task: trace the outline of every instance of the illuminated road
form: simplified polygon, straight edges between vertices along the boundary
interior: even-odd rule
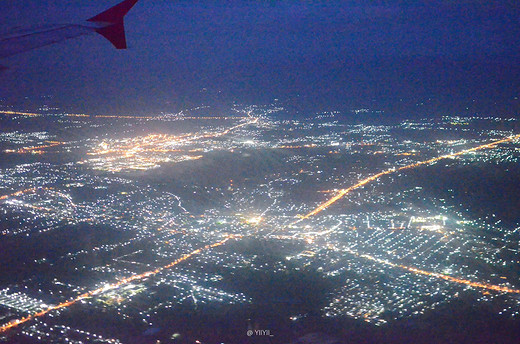
[[[71,117],[79,117],[98,118],[121,119],[148,119],[163,120],[165,116],[136,116],[114,115],[97,115],[75,114],[67,114],[64,116]],[[182,120],[234,120],[239,119],[242,117],[234,116],[199,116],[201,117],[195,116],[180,116],[176,117],[173,117]],[[16,113],[18,114],[32,116],[39,115],[37,114]]]
[[[24,116],[33,117],[41,116],[41,114],[35,113],[22,112],[12,111],[0,111],[1,114],[10,115],[20,115]]]
[[[291,224],[292,225],[317,214],[326,209],[352,191],[361,187],[383,176],[400,171],[414,168],[442,160],[455,157],[479,150],[493,148],[499,144],[513,141],[516,139],[520,138],[520,134],[518,135],[512,136],[486,144],[485,144],[455,153],[449,154],[423,161],[396,168],[389,169],[376,174],[360,181],[356,184],[348,188],[339,190],[336,195],[318,206],[310,212],[302,216],[296,221]]]
[[[381,259],[365,254],[359,254],[352,251],[350,252],[360,257],[386,265],[397,268],[400,268],[412,273],[442,279],[447,281],[470,286],[476,288],[491,290],[499,292],[520,294],[520,290],[497,285],[487,284],[488,283],[474,282],[469,280],[457,278],[449,275],[432,272],[427,271],[404,265],[393,263],[389,261]]]
[[[520,290],[497,285],[494,285],[485,283],[475,282],[468,280],[458,278],[443,274],[432,272],[427,271],[403,265],[397,265],[397,267],[404,269],[413,273],[423,275],[430,276],[446,280],[447,281],[453,282],[470,286],[476,288],[491,290],[499,292],[520,294]]]
[[[480,150],[492,148],[502,143],[514,141],[516,139],[520,138],[520,134],[512,136],[486,144],[480,145],[469,149],[419,162],[396,168],[389,169],[376,174],[362,180],[356,184],[348,188],[339,190],[337,194],[325,202],[321,204],[313,210],[289,225],[293,225],[303,220],[318,214],[354,190],[359,188],[383,176],[399,171],[415,168],[419,166],[428,164],[439,161],[444,159],[456,157],[461,155]],[[393,263],[389,261],[380,259],[366,254],[360,254],[350,250],[349,252],[358,256],[375,262],[393,267],[400,268],[415,274],[433,277],[456,283],[470,286],[476,288],[491,290],[499,292],[520,294],[520,290],[502,286],[472,281],[434,272],[427,271],[404,265]]]
[[[39,191],[43,191],[48,192],[56,196],[60,197],[64,199],[74,208],[78,207],[77,206],[69,195],[63,193],[58,191],[54,191],[54,187],[40,187],[38,188],[30,188],[15,192],[11,194],[0,196],[0,201],[19,196]],[[16,206],[20,206],[30,208],[37,210],[49,212],[54,212],[55,210],[50,208],[44,207],[40,207],[25,203],[16,203]],[[5,202],[9,204],[9,201]]]
[[[351,249],[344,249],[343,251],[356,256],[362,258],[381,264],[396,268],[402,269],[418,275],[428,276],[444,280],[455,283],[466,285],[475,288],[483,289],[505,293],[520,294],[520,290],[498,285],[489,284],[489,283],[476,282],[451,276],[444,274],[428,271],[405,265],[395,263],[366,254],[362,254]],[[328,249],[341,252],[341,250],[331,245],[328,245]]]
[[[49,143],[44,145],[29,147],[24,147],[17,150],[14,150],[8,149],[3,152],[10,153],[14,153],[23,154],[27,153],[38,154],[43,154],[46,149],[58,146],[64,144],[64,142],[52,141],[48,141]]]
[[[226,135],[230,132],[237,129],[248,125],[253,124],[258,122],[259,118],[254,118],[253,120],[249,121],[243,123],[232,127],[225,130],[221,132],[212,133],[208,134],[202,136],[202,138],[208,138],[219,137],[225,135]]]
[[[13,320],[6,324],[0,326],[0,333],[4,333],[10,329],[32,320],[43,316],[53,311],[68,307],[77,303],[82,300],[101,294],[107,291],[115,289],[134,281],[148,278],[174,266],[202,252],[224,244],[229,240],[240,236],[229,236],[224,239],[215,243],[207,245],[201,248],[195,250],[162,267],[140,274],[130,276],[119,281],[79,295],[74,299],[64,302],[28,316]]]
[[[36,191],[38,189],[36,188],[30,188],[22,190],[11,194],[0,196],[0,200],[4,200],[10,198],[10,197],[14,197],[22,195],[27,193]]]
[[[165,116],[140,116],[118,115],[96,115],[78,114],[74,114],[69,113],[63,115],[67,117],[92,118],[97,118],[120,119],[150,119],[163,120]],[[177,117],[173,117],[182,120],[232,120],[239,119],[242,117],[234,116],[179,116]],[[9,115],[18,115],[30,117],[35,117],[41,116],[45,115],[40,113],[36,113],[13,111],[0,111],[0,114]]]
[[[325,202],[321,204],[312,211],[305,215],[299,217],[301,218],[291,224],[295,224],[303,220],[313,216],[319,213],[338,201],[339,200],[352,191],[361,187],[379,178],[384,175],[390,174],[396,171],[395,169],[391,169],[379,173],[369,177],[348,188],[339,190],[336,195]]]
[[[10,197],[14,197],[22,195],[29,193],[35,192],[38,190],[51,190],[54,188],[50,187],[40,187],[38,188],[30,188],[18,191],[11,194],[0,196],[0,200],[4,200],[10,198]]]

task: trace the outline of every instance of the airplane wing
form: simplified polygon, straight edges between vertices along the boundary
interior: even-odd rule
[[[92,29],[81,25],[74,25],[43,25],[24,30],[19,30],[14,34],[0,38],[0,59],[21,53],[56,43],[83,35],[92,33]]]
[[[88,24],[81,25],[75,24],[45,25],[21,31],[19,30],[15,33],[5,37],[0,37],[0,59],[35,49],[94,32],[99,33],[107,39],[118,49],[126,49],[127,47],[124,26],[124,17],[132,7],[136,4],[138,0],[124,0],[124,1],[105,11],[87,20]],[[0,67],[0,71],[6,67]]]
[[[137,2],[139,0],[125,0],[117,5],[87,20],[90,22],[94,22],[103,26],[94,30],[107,39],[118,49],[126,49],[127,47],[124,26],[124,17]]]

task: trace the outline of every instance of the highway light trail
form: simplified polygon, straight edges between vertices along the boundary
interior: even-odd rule
[[[33,117],[41,116],[41,114],[35,113],[22,112],[14,111],[0,111],[1,114],[8,115],[20,115],[24,116]]]
[[[502,143],[510,142],[516,139],[520,138],[520,134],[512,136],[486,144],[481,145],[455,153],[444,155],[427,160],[410,164],[408,165],[397,168],[392,168],[378,173],[360,181],[356,184],[345,189],[339,190],[337,194],[328,200],[318,206],[310,212],[302,216],[290,225],[295,224],[303,220],[311,217],[326,209],[352,191],[361,187],[385,175],[391,174],[399,171],[416,168],[422,165],[430,164],[445,159],[452,158],[472,152],[485,149],[493,148]]]
[[[206,134],[208,135],[203,135],[202,138],[206,138],[219,137],[227,134],[232,131],[245,126],[256,123],[258,122],[259,118],[254,118],[253,120],[242,123],[227,129],[221,132]]]
[[[63,198],[74,208],[78,207],[72,200],[70,196],[64,193],[58,191],[54,191],[54,187],[41,187],[39,188],[30,188],[18,191],[11,194],[5,195],[0,196],[0,201],[5,200],[9,200],[6,203],[10,202],[9,198],[11,198],[31,193],[34,193],[40,190],[49,192],[59,197]],[[31,208],[38,210],[50,212],[56,211],[52,209],[45,207],[40,207],[25,203],[17,203],[14,205],[21,206]]]
[[[499,292],[520,294],[520,290],[497,285],[487,284],[488,283],[474,282],[469,280],[463,279],[458,278],[443,274],[432,272],[427,271],[403,265],[397,265],[397,267],[401,268],[413,273],[428,276],[439,278],[448,281],[467,285],[476,288],[491,290]]]
[[[390,266],[396,268],[400,268],[412,273],[420,275],[428,276],[445,280],[451,282],[462,284],[476,288],[491,290],[499,292],[520,294],[520,290],[497,285],[490,284],[478,282],[474,282],[466,279],[457,278],[449,275],[432,272],[400,264],[393,263],[389,261],[381,259],[365,254],[359,254],[353,251],[349,252],[363,258],[379,263]]]
[[[404,170],[411,169],[445,159],[455,157],[472,152],[480,150],[493,148],[501,143],[510,142],[520,138],[519,134],[468,149],[458,152],[441,156],[427,160],[403,166],[398,168],[394,168],[383,171],[362,180],[356,184],[348,188],[340,190],[337,194],[325,202],[321,204],[312,211],[301,217],[296,221],[290,224],[293,225],[317,214],[324,210],[348,194],[352,191],[361,187],[385,175]],[[382,264],[397,268],[403,269],[414,274],[433,277],[451,282],[482,289],[491,290],[499,292],[520,294],[520,290],[492,284],[471,281],[466,279],[458,278],[452,276],[424,270],[400,264],[395,263],[368,255],[349,250],[349,252],[357,256]]]
[[[78,114],[66,113],[68,114],[61,114],[66,117],[92,118],[93,119],[97,118],[120,119],[134,119],[141,120],[139,119],[154,120],[163,120],[166,116],[142,116],[120,115],[98,115]],[[173,119],[186,120],[231,120],[240,119],[246,117],[234,116],[174,116]],[[41,116],[45,115],[40,113],[36,113],[13,111],[0,111],[0,114],[9,115],[17,115],[29,117],[35,117]]]
[[[0,326],[0,333],[3,333],[22,324],[43,316],[53,311],[69,307],[85,299],[102,294],[107,291],[115,289],[134,281],[145,279],[151,277],[180,263],[204,251],[223,245],[231,239],[241,237],[229,235],[224,239],[195,250],[162,267],[144,273],[131,276],[88,292],[79,295],[73,299],[48,308],[43,310],[19,319],[13,320],[6,324]]]
[[[390,169],[371,176],[367,178],[348,188],[339,190],[336,195],[325,202],[321,204],[312,211],[301,217],[297,222],[302,221],[300,220],[306,219],[315,215],[319,213],[338,201],[339,200],[352,191],[361,187],[379,178],[384,175],[392,173],[396,171],[395,169]]]
[[[475,288],[490,290],[505,293],[520,294],[520,290],[498,285],[488,284],[490,283],[475,282],[470,280],[459,278],[444,274],[428,271],[405,265],[396,263],[383,259],[378,258],[371,255],[360,253],[351,249],[346,249],[345,251],[352,255],[395,268],[399,268],[418,275],[428,276],[444,280],[450,282],[466,285]],[[328,249],[338,250],[329,245]]]
[[[163,120],[165,116],[141,116],[119,115],[98,115],[76,114],[65,114],[65,116],[70,117],[96,118],[121,119],[135,119],[158,120]],[[234,120],[243,118],[245,117],[231,116],[179,116],[175,117],[174,115],[173,119],[186,120]],[[32,116],[36,116],[39,114],[16,113],[16,114]]]
[[[17,150],[14,150],[10,149],[4,150],[4,152],[9,153],[14,153],[23,154],[28,153],[39,154],[43,154],[45,149],[54,147],[65,144],[63,142],[53,141],[48,141],[48,144],[38,146],[28,147],[24,147]]]
[[[4,200],[10,198],[10,197],[14,197],[22,195],[27,193],[36,191],[38,189],[36,188],[30,188],[15,192],[11,194],[0,196],[0,200]]]
[[[4,200],[9,198],[11,197],[15,197],[23,195],[29,193],[35,192],[39,190],[51,190],[54,188],[50,187],[42,187],[38,188],[29,188],[15,192],[11,194],[5,195],[0,196],[0,200]]]

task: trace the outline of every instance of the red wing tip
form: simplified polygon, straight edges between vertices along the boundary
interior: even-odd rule
[[[124,29],[124,25],[122,21],[121,22],[101,28],[97,29],[96,31],[110,41],[116,49],[126,49],[127,47],[125,34]]]
[[[126,0],[122,2],[95,16],[86,21],[97,22],[112,23],[116,23],[122,20],[123,18],[137,2],[139,0]]]

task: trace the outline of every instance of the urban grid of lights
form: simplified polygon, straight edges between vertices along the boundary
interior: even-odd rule
[[[204,144],[214,144],[210,139],[224,136],[236,130],[259,122],[259,117],[252,117],[250,112],[240,123],[225,129],[191,134],[179,135],[152,134],[117,140],[105,140],[93,147],[86,160],[80,162],[92,168],[115,173],[134,170],[146,170],[157,167],[164,162],[176,162],[203,158],[205,150]],[[150,278],[195,256],[226,244],[226,242],[260,234],[261,227],[269,225],[268,208],[259,215],[239,215],[243,224],[250,226],[251,230],[245,234],[220,234],[217,241],[205,240],[208,244],[183,255],[170,263],[143,273],[135,274],[86,292],[53,306],[47,306],[33,313],[0,326],[0,334],[36,318],[40,318],[50,313],[73,305],[83,300],[104,294],[134,282]],[[352,192],[380,179],[384,176],[464,155],[476,151],[495,148],[500,144],[518,140],[520,135],[513,135],[471,148],[421,161],[398,165],[361,179],[352,186],[335,191],[327,190],[326,193],[335,192],[332,197],[317,205],[313,210],[305,212],[301,215],[287,226],[277,228],[270,233],[272,238],[287,239],[302,238],[310,245],[314,243],[317,237],[328,235],[335,232],[339,225],[323,231],[307,231],[291,235],[285,235],[278,233],[299,227],[295,226],[315,217]],[[440,274],[435,266],[430,270],[424,266],[411,266],[415,264],[400,264],[376,254],[371,254],[344,247],[343,252],[380,265],[414,274],[482,290],[486,293],[492,291],[499,293],[520,294],[520,290],[507,286],[484,282],[472,275],[458,275],[463,277],[458,277],[445,269]],[[70,220],[76,216],[76,208],[85,205],[76,205],[68,194],[47,186],[27,188],[23,190],[0,196],[0,199],[10,206],[30,209],[34,213],[41,212],[54,213],[58,210],[43,205],[50,203],[40,202],[36,205],[20,201],[15,198],[26,195],[29,197],[41,196],[42,191],[58,200],[58,207],[66,207],[74,210],[74,214],[68,212],[66,218]],[[41,154],[50,148],[67,144],[63,142],[47,140],[45,144],[24,147],[10,152],[22,154],[28,153]],[[315,143],[305,143],[287,140],[272,145],[271,148],[288,149],[302,149],[321,147]],[[175,234],[190,234],[184,230],[162,230],[176,222],[172,219],[162,223],[156,231],[161,234],[157,239],[163,238],[168,245],[169,236]],[[443,235],[442,226],[429,223],[420,227],[430,233]],[[310,249],[299,253],[300,257],[313,257],[316,253]],[[414,156],[419,154],[402,151],[394,155],[402,157]],[[137,119],[129,116],[94,116],[103,118]],[[13,115],[36,116],[39,114],[14,112],[2,112]],[[75,114],[68,114],[69,117],[93,117],[87,115]],[[358,147],[370,147],[372,142],[363,142]],[[338,250],[331,243],[323,248]],[[194,117],[194,119],[214,119],[218,117]],[[145,116],[138,119],[152,119],[157,117]],[[384,153],[384,148],[373,152],[379,154]],[[453,145],[467,143],[456,141]],[[177,197],[180,208],[185,210]],[[199,224],[205,221],[202,215]],[[421,220],[410,219],[410,223]],[[194,150],[193,143],[199,145]],[[152,237],[143,234],[142,238]],[[302,229],[312,227],[303,225]],[[366,317],[368,313],[359,312]],[[230,190],[234,185],[231,180]],[[401,225],[395,228],[405,228]]]
[[[0,333],[5,332],[10,329],[32,320],[43,316],[53,311],[68,307],[80,301],[120,287],[134,281],[148,278],[174,266],[204,251],[223,245],[231,239],[238,239],[242,236],[231,235],[219,241],[207,245],[202,248],[197,249],[162,267],[140,274],[133,275],[118,281],[79,295],[73,299],[48,308],[25,317],[14,320],[0,327]],[[520,134],[454,153],[442,156],[396,168],[389,169],[369,177],[348,188],[340,190],[336,195],[299,219],[291,224],[291,226],[303,220],[316,215],[324,210],[345,196],[353,190],[360,188],[369,183],[381,177],[398,171],[415,168],[419,166],[433,163],[441,160],[458,156],[474,151],[493,148],[501,143],[510,142],[520,138]],[[462,284],[476,288],[480,288],[505,293],[515,293],[520,294],[520,290],[510,288],[502,286],[494,285],[466,280],[439,273],[427,271],[413,267],[394,263],[365,254],[354,253],[361,257],[375,262],[393,267],[400,268],[412,273],[422,275],[438,278],[450,282]],[[9,198],[36,191],[35,187],[13,193],[9,195],[0,196],[0,200],[4,200]],[[256,119],[251,122],[241,124],[216,134],[211,134],[212,137],[219,135],[224,135],[237,128],[251,123],[255,123],[259,120]],[[256,224],[260,223],[262,217],[256,217],[249,222]],[[106,154],[110,151],[107,146],[104,151],[97,154]],[[158,139],[164,139],[166,138],[158,134]],[[141,139],[142,142],[148,142],[147,140]],[[210,134],[205,135],[207,138]]]

